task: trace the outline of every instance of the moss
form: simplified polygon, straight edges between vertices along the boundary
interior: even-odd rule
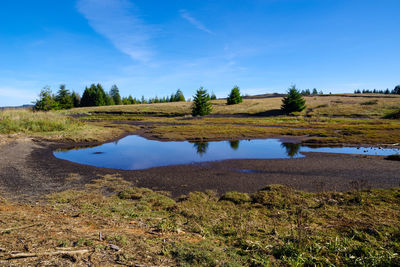
[[[242,193],[234,191],[235,192],[229,192],[224,194],[220,199],[221,200],[230,201],[236,204],[241,204],[252,201],[251,200],[251,197],[246,193]]]

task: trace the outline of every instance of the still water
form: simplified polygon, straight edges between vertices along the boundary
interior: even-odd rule
[[[327,147],[313,148],[291,143],[284,143],[277,139],[264,139],[233,141],[201,142],[196,143],[186,142],[164,142],[149,140],[136,135],[132,135],[111,143],[107,143],[96,147],[76,149],[65,151],[54,151],[55,157],[77,163],[99,167],[127,170],[136,170],[169,165],[185,164],[232,159],[262,159],[285,158],[299,158],[304,156],[301,152],[347,153],[352,154],[375,155],[385,155],[400,154],[400,149],[357,148],[353,147],[341,147],[331,148]]]

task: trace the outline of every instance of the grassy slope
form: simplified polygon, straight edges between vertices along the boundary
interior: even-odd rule
[[[349,94],[347,95],[336,95],[314,96],[305,97],[307,105],[307,109],[304,113],[315,115],[355,116],[356,117],[364,116],[380,118],[387,114],[400,108],[400,96],[393,95],[389,96],[375,95],[357,95]],[[138,105],[99,107],[73,109],[73,113],[97,112],[116,112],[140,114],[169,114],[190,115],[191,102],[175,102],[173,103],[150,104]],[[280,97],[268,97],[270,98],[250,99],[245,99],[241,104],[235,105],[226,105],[226,100],[216,100],[212,101],[213,106],[213,110],[212,114],[268,114],[268,111],[280,109],[282,102]],[[376,104],[364,105],[370,101],[377,101]]]
[[[0,235],[0,245],[6,252],[0,258],[0,264],[25,264],[39,262],[36,258],[5,260],[11,251],[27,251],[34,252],[53,251],[65,247],[69,250],[87,248],[92,252],[82,258],[55,257],[40,259],[48,264],[66,264],[72,260],[91,262],[103,266],[119,263],[129,265],[137,264],[199,266],[241,266],[245,265],[264,266],[269,264],[298,266],[309,265],[395,266],[400,264],[400,231],[399,227],[400,189],[359,191],[344,193],[304,193],[281,186],[270,186],[252,195],[234,192],[226,194],[219,199],[213,192],[192,193],[175,201],[164,194],[145,189],[131,187],[117,176],[105,176],[81,191],[68,191],[48,196],[52,205],[42,206],[17,205],[4,201],[0,203],[2,229],[25,226],[32,226],[23,230],[5,230]],[[118,246],[122,249],[117,252],[109,248],[110,243]],[[98,239],[101,231],[103,240]]]
[[[282,98],[276,97],[257,99],[245,99],[243,103],[236,105],[226,105],[224,100],[213,100],[213,115],[200,118],[191,118],[190,113],[191,103],[186,102],[155,104],[82,108],[56,112],[44,112],[33,113],[26,110],[12,110],[0,112],[0,134],[22,134],[56,140],[89,141],[101,141],[115,137],[125,132],[133,132],[140,128],[151,137],[162,139],[186,140],[265,138],[285,135],[298,136],[309,136],[308,142],[321,143],[375,144],[375,145],[400,143],[400,121],[396,118],[400,105],[400,96],[377,96],[341,95],[306,97],[308,108],[304,111],[294,116],[279,115],[279,109]],[[66,115],[87,114],[79,119],[74,119]],[[395,119],[383,119],[388,116]],[[119,124],[114,121],[124,122]]]
[[[7,110],[3,111],[0,111],[0,137],[2,134],[2,138],[23,135],[33,137],[41,137],[50,140],[55,140],[74,141],[78,142],[85,141],[101,141],[109,139],[115,136],[119,136],[126,130],[132,131],[138,129],[134,127],[108,127],[103,123],[99,125],[94,123],[90,124],[65,116],[58,112],[34,112],[27,110]]]
[[[193,139],[222,139],[227,138],[234,139],[257,138],[280,136],[284,135],[301,136],[310,136],[310,142],[325,143],[376,144],[374,145],[400,143],[400,121],[396,119],[383,119],[389,114],[396,114],[400,107],[400,96],[369,96],[349,95],[339,96],[334,95],[330,96],[318,96],[306,97],[308,109],[294,116],[279,115],[279,108],[281,104],[281,98],[245,99],[242,104],[227,106],[224,100],[213,100],[213,115],[222,115],[215,117],[211,116],[193,119],[190,116],[190,103],[173,103],[138,105],[102,107],[73,109],[67,113],[77,113],[97,116],[81,117],[84,119],[102,121],[120,121],[144,126],[145,131],[151,136],[162,139],[174,139],[178,140]],[[147,127],[146,123],[151,123],[151,127]],[[239,114],[244,116],[233,116]]]

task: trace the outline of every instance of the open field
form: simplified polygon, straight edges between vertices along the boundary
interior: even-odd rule
[[[350,95],[306,96],[307,109],[293,116],[287,116],[280,114],[281,97],[272,97],[257,99],[245,99],[241,104],[227,106],[224,100],[213,100],[213,113],[209,116],[194,119],[190,115],[190,103],[184,102],[156,104],[84,108],[75,109],[65,112],[69,114],[79,114],[81,120],[90,121],[117,122],[121,125],[132,125],[141,127],[144,135],[152,138],[170,140],[203,140],[261,138],[283,136],[307,136],[305,141],[309,143],[332,144],[363,144],[386,145],[400,143],[400,121],[396,119],[387,119],[387,117],[395,117],[400,108],[400,96]]]
[[[137,134],[157,140],[211,140],[280,137],[314,145],[369,145],[397,147],[400,142],[400,96],[333,95],[306,97],[308,108],[303,112],[289,116],[280,114],[281,97],[246,99],[240,105],[226,106],[224,100],[213,101],[214,112],[209,116],[194,119],[190,114],[190,102],[177,103],[81,108],[58,112],[34,113],[24,110],[12,110],[0,112],[0,203],[0,265],[83,265],[112,266],[116,265],[209,266],[331,266],[340,265],[363,266],[398,266],[400,262],[400,195],[397,157],[387,160],[380,156],[372,156],[308,153],[305,158],[262,160],[231,160],[199,165],[178,165],[134,171],[124,171],[81,165],[54,158],[52,151],[57,148],[94,145],[130,134]],[[238,173],[231,166],[240,169],[253,169],[256,173]]]
[[[187,102],[118,106],[80,108],[63,111],[43,113],[30,113],[26,111],[11,110],[0,113],[0,135],[22,134],[54,140],[87,141],[102,141],[114,138],[125,133],[134,133],[140,129],[138,133],[151,138],[169,140],[209,140],[262,138],[284,136],[301,136],[307,143],[336,144],[362,144],[385,145],[400,143],[400,121],[396,118],[400,109],[400,96],[352,95],[330,95],[306,97],[307,109],[300,113],[290,116],[280,114],[281,97],[271,96],[266,98],[246,99],[240,105],[226,105],[224,100],[213,100],[213,114],[199,118],[193,118],[190,114],[191,103]]]
[[[306,110],[302,112],[302,115],[329,116],[335,116],[379,118],[399,109],[400,96],[394,95],[382,95],[366,94],[360,95],[346,94],[344,95],[335,95],[309,96],[305,97],[307,106]],[[167,115],[178,115],[182,116],[191,114],[191,102],[175,102],[171,103],[149,104],[138,105],[116,106],[81,108],[74,109],[66,113],[105,113],[142,114]],[[233,114],[256,115],[274,115],[274,112],[280,109],[282,97],[277,97],[273,95],[269,95],[264,98],[244,99],[242,103],[235,105],[226,105],[226,99],[215,100],[211,101],[213,105],[213,110],[212,114]]]

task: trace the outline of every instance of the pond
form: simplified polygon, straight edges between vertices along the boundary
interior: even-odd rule
[[[187,141],[181,142],[165,142],[150,140],[135,135],[131,135],[114,142],[105,144],[95,147],[85,148],[54,152],[55,157],[77,163],[99,167],[127,170],[136,170],[162,166],[197,163],[211,161],[216,161],[230,159],[263,159],[286,158],[300,158],[305,156],[300,152],[348,153],[352,154],[375,155],[385,155],[400,154],[400,149],[391,149],[344,147],[326,147],[312,148],[293,143],[282,142],[277,139],[265,139],[226,141],[204,142],[191,143]]]

